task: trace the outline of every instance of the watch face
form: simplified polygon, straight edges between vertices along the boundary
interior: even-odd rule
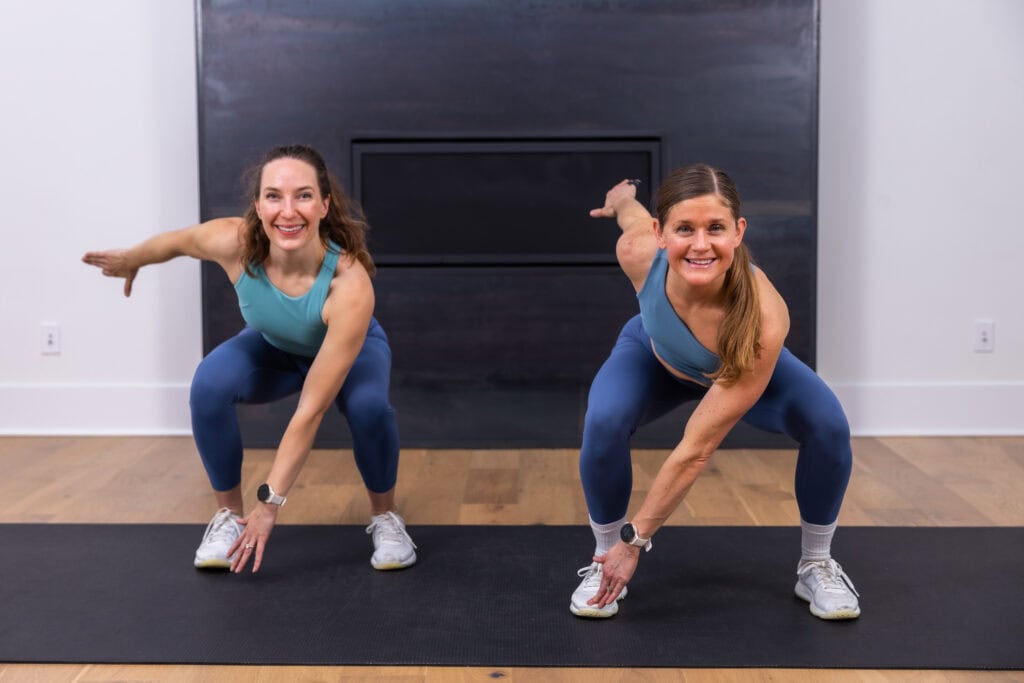
[[[636,536],[636,532],[634,527],[631,523],[627,523],[621,528],[620,535],[622,540],[627,543],[631,543]]]
[[[257,491],[257,496],[258,500],[265,503],[269,501],[271,494],[270,488],[268,484],[265,483],[260,485]]]

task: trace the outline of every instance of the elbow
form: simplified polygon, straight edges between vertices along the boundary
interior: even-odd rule
[[[684,459],[684,464],[687,468],[698,472],[702,471],[709,461],[714,453],[714,449],[703,449],[693,452],[689,457]]]
[[[643,261],[643,246],[635,235],[629,235],[623,234],[616,243],[616,258],[622,270],[628,274],[638,268]]]
[[[626,234],[622,234],[619,238],[616,244],[616,255],[617,259],[620,264],[628,264],[633,262],[636,257],[636,251],[635,238]]]
[[[715,448],[685,448],[678,453],[675,464],[680,474],[689,475],[689,477],[696,477],[706,466],[714,452]]]
[[[300,401],[292,417],[291,421],[293,425],[304,430],[316,431],[319,427],[330,405],[313,405]]]

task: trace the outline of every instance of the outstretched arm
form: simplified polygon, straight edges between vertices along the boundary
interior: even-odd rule
[[[620,265],[638,292],[642,287],[657,249],[655,232],[656,222],[649,212],[636,199],[636,187],[631,180],[623,180],[607,192],[604,206],[590,211],[591,218],[615,218],[622,232],[616,247],[616,254]]]
[[[180,256],[189,256],[199,259],[217,262],[225,269],[232,281],[236,280],[241,247],[239,232],[242,219],[235,217],[216,219],[186,228],[158,234],[130,248],[88,252],[82,258],[83,262],[100,268],[104,276],[125,278],[124,295],[130,296],[134,280],[140,268],[153,264],[162,263]]]

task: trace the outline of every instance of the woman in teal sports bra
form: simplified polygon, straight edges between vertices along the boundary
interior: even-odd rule
[[[365,241],[366,224],[316,151],[302,144],[271,149],[253,172],[245,216],[217,219],[180,230],[159,234],[131,248],[86,253],[83,260],[109,276],[125,279],[124,294],[129,297],[138,269],[183,255],[218,263],[235,287],[246,328],[211,351],[199,364],[189,392],[193,435],[219,507],[207,527],[194,558],[195,567],[243,570],[251,558],[253,571],[258,571],[279,513],[308,456],[325,413],[334,406],[345,415],[352,435],[354,456],[371,504],[372,567],[382,570],[408,567],[416,561],[415,547],[394,505],[400,440],[396,420],[388,395],[392,354],[385,333],[373,317],[374,293],[371,278],[375,268]],[[245,515],[241,479],[243,447],[234,405],[241,403],[266,403],[299,393],[298,404],[281,438],[270,470],[256,491],[252,509]]]
[[[794,488],[801,519],[801,543],[795,594],[809,603],[811,613],[823,619],[851,619],[860,615],[859,599],[851,580],[831,556],[831,543],[852,464],[849,427],[840,403],[821,379],[783,346],[789,327],[788,307],[764,273],[753,266],[743,239],[747,227],[733,180],[722,171],[699,163],[672,172],[657,192],[657,219],[636,201],[632,181],[623,181],[608,191],[604,206],[590,212],[593,217],[615,218],[622,232],[617,244],[617,260],[638,294],[641,313],[626,324],[610,354],[595,377],[589,395],[580,460],[580,472],[595,541],[593,561],[578,572],[583,579],[571,597],[570,611],[580,617],[603,618],[616,614],[643,549],[652,549],[651,538],[681,502],[728,431],[740,420],[767,431],[787,434],[799,444]],[[629,440],[635,429],[686,402],[697,402],[678,443],[664,462],[634,518],[626,519],[632,484]]]

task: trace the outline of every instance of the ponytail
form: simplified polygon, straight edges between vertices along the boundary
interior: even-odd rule
[[[718,332],[717,343],[721,364],[717,371],[707,377],[728,386],[735,383],[743,372],[752,370],[760,352],[761,312],[758,290],[754,275],[750,254],[745,244],[741,243],[734,253],[734,259],[726,275],[723,287],[726,307],[725,315]]]

